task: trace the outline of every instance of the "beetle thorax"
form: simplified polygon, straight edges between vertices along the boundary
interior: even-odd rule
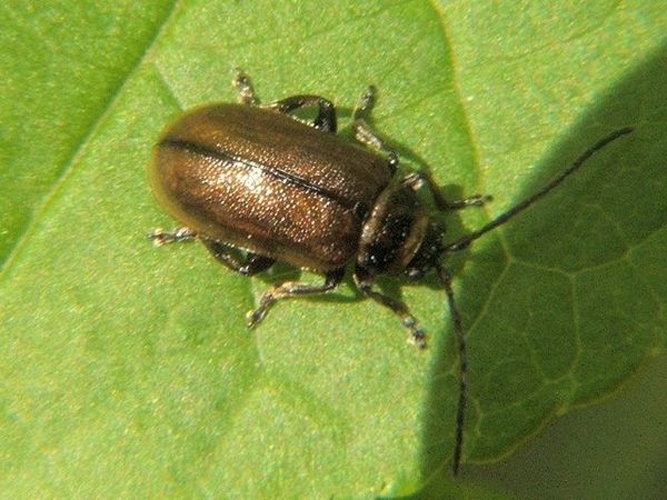
[[[414,192],[411,188],[403,184],[391,183],[381,192],[363,225],[357,259],[357,267],[362,269],[371,275],[388,274],[395,274],[405,271],[417,252],[421,245],[428,227],[428,218]]]

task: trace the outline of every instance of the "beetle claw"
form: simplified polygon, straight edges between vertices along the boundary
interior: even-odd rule
[[[166,231],[161,228],[157,228],[147,233],[146,237],[152,240],[154,246],[158,247],[169,243],[181,241],[188,241],[195,238],[195,232],[186,227],[180,227],[170,231]]]
[[[409,315],[402,319],[402,324],[410,330],[410,335],[407,342],[413,345],[419,349],[424,349],[427,347],[426,334],[422,329],[416,327],[417,322],[414,317]]]
[[[413,328],[415,329],[411,329],[410,336],[408,339],[408,342],[413,345],[417,348],[421,350],[427,348],[427,343],[426,336],[425,332],[421,329]]]
[[[258,323],[262,320],[265,314],[265,311],[261,309],[256,309],[248,312],[246,316],[248,327],[252,329],[252,328],[256,327]]]

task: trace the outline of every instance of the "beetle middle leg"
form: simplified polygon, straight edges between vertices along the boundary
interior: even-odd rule
[[[344,278],[345,268],[327,272],[325,282],[321,285],[297,282],[285,282],[270,289],[262,295],[259,306],[254,310],[249,312],[247,316],[248,323],[251,328],[257,325],[263,318],[271,306],[278,300],[291,297],[319,294],[329,291],[337,287]]]
[[[313,127],[324,132],[336,133],[337,129],[337,118],[334,104],[326,98],[315,95],[295,95],[267,104],[265,107],[279,112],[284,114],[288,114],[298,109],[308,107],[318,107],[318,113],[312,123]]]
[[[324,132],[336,133],[337,129],[337,117],[334,104],[329,100],[323,97],[315,95],[296,95],[269,103],[263,107],[285,114],[289,114],[297,109],[308,107],[317,107],[318,113],[312,123],[313,127]],[[236,68],[233,81],[233,85],[239,92],[239,102],[246,105],[255,106],[259,105],[259,100],[254,90],[250,77],[242,69]]]
[[[206,238],[200,239],[204,245],[215,258],[221,263],[227,267],[245,276],[251,276],[267,269],[273,265],[276,260],[262,255],[252,253],[248,253],[243,261],[235,257],[227,246],[215,240]]]

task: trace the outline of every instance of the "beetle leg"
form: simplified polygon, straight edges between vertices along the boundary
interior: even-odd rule
[[[337,120],[335,107],[333,103],[323,97],[314,95],[296,95],[267,104],[265,107],[286,114],[298,109],[305,107],[311,107],[316,106],[318,109],[318,113],[312,124],[315,128],[324,132],[336,133],[337,129]],[[236,68],[233,80],[233,86],[238,90],[239,94],[238,99],[241,104],[254,106],[259,105],[259,100],[256,95],[250,78],[242,69]]]
[[[180,227],[170,231],[165,231],[159,227],[147,234],[147,238],[152,239],[155,246],[161,246],[168,243],[194,240],[196,236],[195,232],[189,228],[185,227]]]
[[[387,155],[387,162],[392,174],[397,170],[399,161],[397,153],[381,138],[377,134],[368,124],[367,119],[374,104],[375,100],[375,87],[369,86],[361,95],[355,108],[352,116],[353,120],[352,127],[354,132],[354,136],[357,141],[374,151],[382,153]]]
[[[250,77],[241,69],[236,67],[232,84],[239,91],[238,99],[241,104],[254,106],[259,104],[259,100],[256,95]]]
[[[386,154],[388,158],[388,164],[393,174],[396,170],[399,162],[397,153],[372,129],[366,120],[375,102],[375,88],[370,86],[361,96],[353,112],[353,122],[352,126],[355,134],[355,139],[369,148],[375,151]],[[407,185],[416,191],[426,184],[438,208],[443,211],[450,211],[475,206],[482,206],[485,202],[491,200],[490,196],[476,194],[465,199],[453,200],[446,200],[442,194],[440,189],[427,173],[413,173],[403,178],[403,184]]]
[[[231,269],[243,275],[250,276],[256,274],[269,268],[276,260],[265,256],[252,253],[248,253],[244,261],[240,261],[233,255],[228,247],[218,241],[205,238],[200,239],[204,245],[215,258],[221,263]]]
[[[386,295],[373,289],[373,278],[357,267],[354,274],[355,283],[361,292],[365,295],[381,305],[390,309],[400,318],[404,326],[408,328],[410,332],[410,341],[418,348],[426,348],[426,336],[423,330],[417,327],[417,320],[410,313],[406,305],[402,302]]]
[[[288,114],[298,109],[306,107],[318,107],[318,113],[312,124],[315,128],[324,132],[336,133],[337,129],[337,119],[335,107],[333,103],[323,97],[314,95],[296,95],[267,104],[265,107],[284,114]]]
[[[473,206],[483,206],[486,202],[491,200],[491,196],[476,194],[466,198],[453,200],[447,200],[443,195],[441,190],[432,179],[430,175],[424,172],[416,172],[407,175],[402,181],[403,184],[408,186],[415,191],[426,185],[430,192],[438,209],[442,211],[449,211],[467,208]]]
[[[320,285],[296,282],[286,282],[271,288],[262,295],[259,305],[255,310],[249,312],[247,316],[248,323],[251,328],[257,325],[263,318],[271,306],[278,300],[291,297],[318,294],[324,293],[337,287],[344,277],[345,268],[327,272],[325,282]]]

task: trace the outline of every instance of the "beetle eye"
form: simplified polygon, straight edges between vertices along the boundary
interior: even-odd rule
[[[443,251],[442,249],[441,236],[443,229],[442,225],[436,222],[432,222],[429,226],[419,248],[411,261],[407,267],[406,272],[408,280],[417,280],[423,277],[425,273],[435,266]]]

